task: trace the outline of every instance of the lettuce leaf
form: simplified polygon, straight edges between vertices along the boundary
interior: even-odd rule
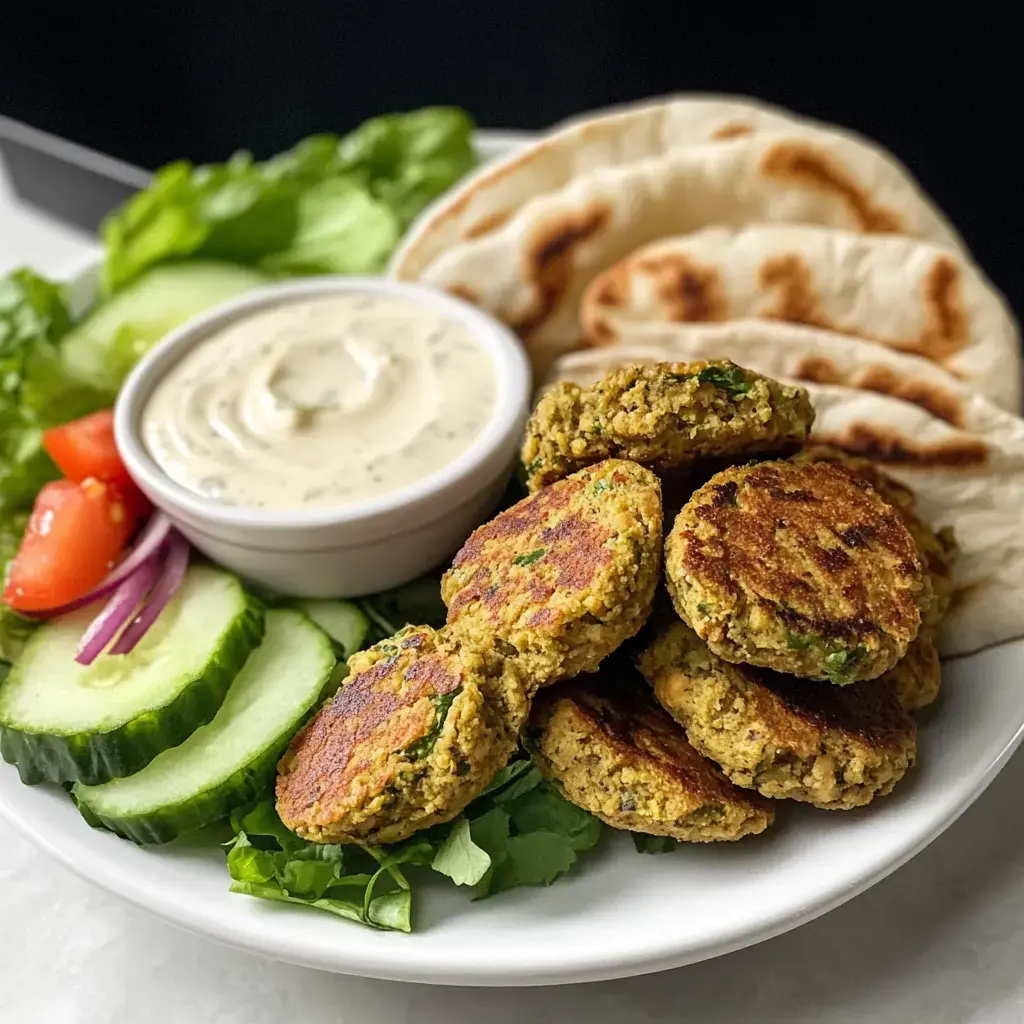
[[[604,831],[600,821],[564,799],[540,774],[529,759],[521,756],[497,773],[491,784],[453,821],[418,833],[403,843],[382,847],[317,845],[301,839],[282,824],[270,799],[231,821],[237,835],[229,845],[228,862],[232,891],[252,896],[307,905],[372,927],[408,931],[412,928],[413,887],[403,868],[427,868],[470,890],[477,900],[520,885],[549,885],[572,868],[580,854],[596,846]]]
[[[59,345],[70,329],[71,323],[62,288],[23,268],[0,279],[0,515],[29,508],[40,488],[59,474],[42,447],[43,430],[103,407],[108,401],[106,396],[70,377],[63,366]]]
[[[149,267],[167,261],[202,258],[236,263],[285,274],[336,273],[359,274],[380,272],[404,229],[425,205],[465,174],[473,166],[470,117],[458,109],[439,107],[371,119],[344,137],[326,134],[309,137],[290,150],[262,163],[243,151],[222,164],[198,166],[180,160],[159,170],[151,184],[107,218],[102,230],[106,253],[101,285],[107,294],[119,291]]]

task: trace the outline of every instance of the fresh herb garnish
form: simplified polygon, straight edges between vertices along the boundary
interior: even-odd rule
[[[265,801],[243,816],[231,818],[236,834],[229,846],[227,861],[233,892],[279,901],[306,905],[380,929],[411,931],[411,888],[399,866],[424,862],[423,846],[403,845],[391,849],[310,843],[293,834],[281,823],[271,802]]]
[[[802,651],[809,649],[814,641],[814,638],[800,635],[787,631],[787,645],[790,650]]]
[[[418,760],[426,756],[433,748],[441,734],[448,712],[457,696],[461,693],[461,686],[447,693],[441,694],[436,694],[431,698],[435,711],[434,721],[429,731],[422,737],[405,748],[403,755],[413,760]]]
[[[700,383],[709,383],[720,389],[725,391],[734,399],[746,394],[750,391],[751,385],[746,381],[742,367],[733,367],[727,370],[717,367],[706,367],[699,372],[697,376]]]
[[[531,565],[542,557],[546,552],[547,548],[539,548],[527,553],[519,554],[513,558],[512,563],[515,565],[524,566]]]
[[[714,602],[700,601],[696,607],[698,614],[707,614],[716,608]]]
[[[600,494],[610,490],[614,487],[614,483],[607,479],[600,479],[593,484],[592,489],[595,494]]]
[[[831,682],[839,684],[848,682],[854,670],[867,657],[867,650],[863,645],[847,650],[838,650],[826,655],[824,673]]]
[[[630,834],[637,853],[658,854],[671,852],[679,849],[681,844],[673,838],[665,836],[658,836],[635,832]]]

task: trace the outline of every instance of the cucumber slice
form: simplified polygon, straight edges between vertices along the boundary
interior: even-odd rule
[[[183,833],[216,821],[266,795],[275,774],[276,763],[308,714],[318,703],[336,662],[328,637],[299,611],[277,608],[266,613],[266,638],[245,663],[213,721],[195,732],[179,746],[163,752],[137,774],[96,787],[75,785],[72,794],[86,818],[140,844],[166,842]]]
[[[181,589],[137,647],[128,656],[101,655],[90,667],[79,666],[73,659],[85,628],[98,611],[95,605],[46,623],[33,634],[6,680],[0,686],[0,753],[7,762],[17,764],[23,783],[74,781],[96,784],[137,772],[161,752],[182,742],[199,726],[210,721],[222,703],[231,682],[263,635],[263,612],[232,575],[204,564],[191,567]]]
[[[138,360],[170,331],[199,313],[255,287],[269,283],[273,279],[255,270],[228,264],[195,261],[157,267],[144,274],[126,289],[104,302],[62,340],[61,350],[64,365],[71,375],[101,390],[115,392]]]
[[[296,606],[307,614],[311,620],[328,634],[335,643],[339,659],[345,660],[365,645],[370,631],[370,621],[364,612],[354,603],[340,600],[309,600],[294,601]]]

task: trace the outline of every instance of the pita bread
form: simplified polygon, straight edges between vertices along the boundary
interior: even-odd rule
[[[917,405],[953,426],[963,426],[965,405],[973,390],[932,362],[826,330],[771,321],[739,320],[718,324],[644,324],[632,326],[623,345],[630,351],[629,363],[688,362],[727,359],[770,377],[787,377],[798,381],[840,385],[889,395]],[[563,379],[592,384],[623,364],[617,345],[568,353],[554,364],[545,383]]]
[[[489,164],[463,182],[425,213],[411,228],[391,262],[391,276],[416,281],[435,258],[454,245],[493,233],[525,203],[541,193],[559,190],[578,176],[604,167],[620,166],[657,156],[672,148],[733,138],[756,131],[785,129],[802,121],[794,114],[747,98],[708,95],[669,97],[654,103],[647,101],[593,112],[555,126],[549,134],[505,160]]]
[[[805,383],[817,414],[811,439],[875,461],[880,468],[915,491],[920,515],[935,527],[952,526],[961,549],[953,568],[955,590],[951,608],[936,641],[942,656],[960,655],[1024,636],[1024,605],[1021,582],[1024,578],[1024,532],[1021,528],[1024,487],[1024,423],[979,395],[965,395],[960,428],[913,404],[882,394],[836,385]],[[643,361],[642,351],[625,346],[573,355],[573,369],[560,377],[590,384],[593,379],[584,369],[584,356],[589,355],[606,367],[612,357],[617,367]]]
[[[598,345],[638,340],[651,324],[677,326],[684,332],[690,323],[752,318],[791,322],[833,330],[932,360],[1003,407],[1016,412],[1020,406],[1020,341],[1017,327],[1001,295],[969,262],[952,250],[904,236],[863,234],[804,225],[754,225],[737,230],[715,228],[654,243],[637,251],[593,280],[584,294],[580,312],[585,344]]]
[[[448,249],[428,266],[419,280],[463,297],[491,312],[519,333],[540,375],[558,355],[577,347],[580,338],[579,303],[587,283],[623,257],[658,238],[695,231],[716,224],[739,227],[751,222],[810,223],[859,231],[906,234],[958,247],[958,237],[905,171],[881,150],[843,134],[800,128],[781,133],[765,132],[714,144],[674,149],[652,159],[577,175],[565,188],[530,199],[499,231]]]

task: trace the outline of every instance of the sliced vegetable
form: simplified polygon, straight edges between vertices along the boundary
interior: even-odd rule
[[[168,539],[165,559],[159,575],[145,604],[118,639],[111,650],[112,655],[127,655],[133,650],[152,627],[182,585],[189,564],[189,545],[181,535],[173,532]]]
[[[344,660],[366,645],[370,629],[370,620],[359,606],[350,601],[314,600],[297,600],[296,606],[308,615],[313,622],[326,632],[335,644],[338,658]]]
[[[335,663],[329,639],[299,612],[277,608],[266,613],[266,636],[236,677],[214,719],[172,749],[167,749],[136,774],[97,786],[75,785],[72,796],[88,813],[106,827],[138,843],[163,843],[186,831],[212,823],[261,797],[273,781],[276,763],[303,720],[317,704]]]
[[[63,364],[71,375],[104,393],[107,405],[137,361],[168,333],[202,311],[270,282],[271,278],[254,270],[220,263],[191,262],[155,269],[138,279],[129,289],[105,301],[67,336],[62,346]]]
[[[172,530],[170,521],[162,511],[152,516],[139,536],[131,552],[124,557],[96,587],[79,597],[63,605],[36,613],[41,617],[54,617],[66,614],[104,598],[115,590],[121,581],[158,553]]]
[[[0,752],[6,761],[17,764],[23,782],[74,781],[96,784],[137,772],[165,749],[180,744],[200,726],[211,720],[223,701],[229,685],[263,634],[263,612],[243,590],[237,578],[212,566],[192,566],[179,593],[133,652],[123,657],[102,657],[86,668],[74,660],[81,638],[98,609],[88,607],[43,624],[31,637],[8,677],[0,686]]]
[[[75,659],[78,664],[89,665],[104,651],[134,612],[158,578],[160,567],[155,555],[150,561],[144,563],[134,572],[122,581],[101,613],[92,621],[83,635]]]
[[[113,487],[92,479],[82,485],[62,480],[45,485],[38,496],[21,545],[11,565],[3,599],[14,610],[29,613],[56,608],[84,595],[103,581],[123,551],[132,526],[122,502]]]
[[[84,417],[46,430],[43,435],[43,446],[66,479],[80,483],[90,477],[109,482],[127,483],[131,480],[117,449],[114,438],[113,413],[112,409],[104,409]]]

